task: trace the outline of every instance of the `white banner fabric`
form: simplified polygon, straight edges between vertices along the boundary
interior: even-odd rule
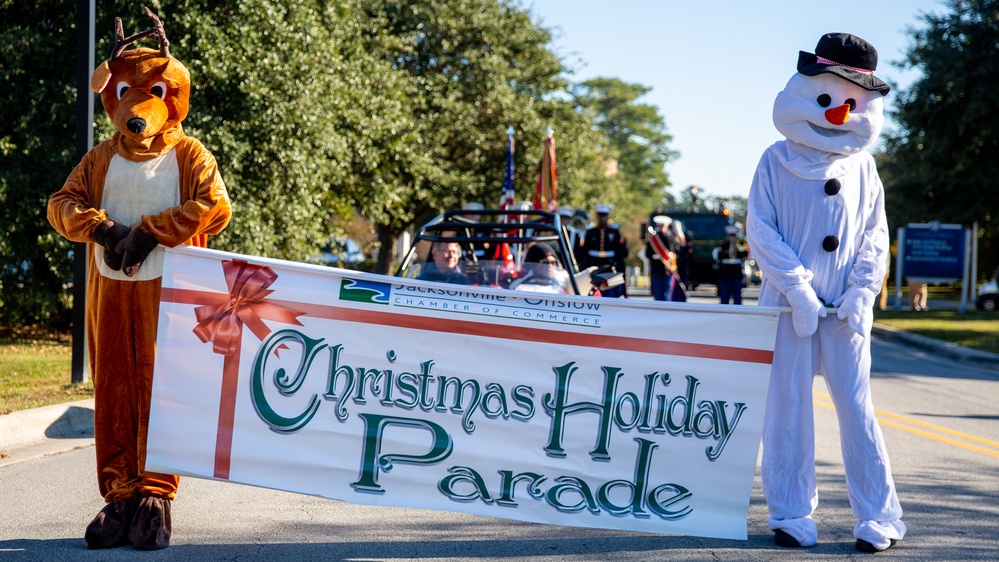
[[[166,251],[147,451],[147,470],[224,480],[372,505],[427,508],[554,524],[746,540],[746,519],[758,452],[778,316],[778,309],[551,295],[424,282],[186,247]]]

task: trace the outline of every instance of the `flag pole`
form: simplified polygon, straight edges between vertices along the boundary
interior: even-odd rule
[[[515,130],[511,124],[507,129],[508,139],[508,144],[507,159],[504,176],[503,184],[501,189],[500,210],[511,210],[515,204],[514,171],[514,155],[515,147],[514,140]],[[509,222],[509,215],[500,215],[499,220],[504,223]]]

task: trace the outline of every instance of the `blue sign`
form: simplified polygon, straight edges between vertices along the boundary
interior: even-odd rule
[[[904,232],[904,251],[903,276],[911,278],[932,278],[942,281],[963,279],[965,252],[965,230],[959,225],[908,224]]]

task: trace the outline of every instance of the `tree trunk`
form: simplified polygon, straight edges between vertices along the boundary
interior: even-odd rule
[[[376,229],[377,237],[380,244],[375,272],[380,274],[391,275],[395,265],[394,261],[396,241],[398,237],[398,232],[389,225],[377,224]]]

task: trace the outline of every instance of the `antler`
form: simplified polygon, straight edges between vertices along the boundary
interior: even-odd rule
[[[144,7],[146,14],[153,20],[156,38],[160,45],[161,56],[165,58],[170,58],[169,47],[170,43],[166,35],[164,27],[162,22],[148,7]]]
[[[165,58],[170,58],[169,46],[170,44],[166,36],[165,30],[162,22],[148,7],[144,7],[145,12],[154,21],[154,27],[125,38],[123,31],[122,22],[120,17],[115,17],[115,45],[112,51],[110,59],[112,61],[118,58],[128,45],[142,38],[150,37],[158,42],[160,46],[160,55]]]

